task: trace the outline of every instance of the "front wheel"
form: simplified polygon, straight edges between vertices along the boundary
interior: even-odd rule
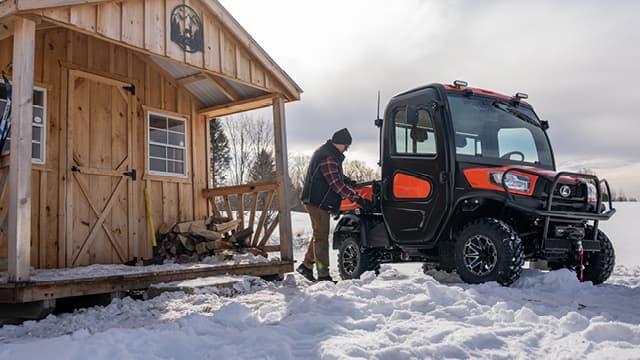
[[[455,254],[456,269],[461,279],[468,283],[479,283],[495,281],[505,286],[509,285],[519,278],[524,263],[523,244],[515,230],[505,222],[491,218],[483,218],[467,224],[456,237]]]
[[[342,279],[358,279],[362,273],[372,270],[376,267],[374,262],[368,251],[361,246],[354,238],[347,238],[342,243],[339,250],[338,259],[338,268]]]
[[[594,285],[603,283],[608,279],[613,271],[615,263],[615,252],[611,242],[604,232],[598,230],[598,234],[597,238],[600,244],[600,250],[601,251],[589,254],[585,260],[585,268],[583,272],[584,277],[584,281],[591,281]],[[587,233],[587,238],[593,238],[593,228],[589,227]],[[578,269],[578,278],[580,275]]]

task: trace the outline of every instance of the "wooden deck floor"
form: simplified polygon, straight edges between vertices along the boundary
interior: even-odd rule
[[[282,274],[293,271],[293,262],[273,261],[268,263],[242,264],[208,266],[199,268],[176,269],[159,271],[155,270],[113,275],[92,277],[78,277],[16,283],[0,283],[0,304],[12,304],[79,296],[111,293],[139,289],[147,289],[151,284],[170,281],[194,279],[199,277],[203,277],[227,274],[242,275],[267,276]]]

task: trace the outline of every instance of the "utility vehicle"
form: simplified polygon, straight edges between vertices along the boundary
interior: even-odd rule
[[[519,278],[525,260],[545,264],[549,269],[568,268],[574,270],[581,281],[591,281],[596,284],[606,281],[613,270],[615,255],[610,239],[598,228],[599,221],[608,219],[614,214],[608,182],[593,175],[569,172],[558,172],[547,132],[549,122],[539,119],[523,93],[507,96],[483,89],[469,87],[465,81],[455,81],[452,85],[432,84],[399,94],[391,99],[382,118],[374,122],[380,129],[380,162],[382,178],[355,188],[374,202],[373,211],[364,212],[354,203],[343,201],[341,215],[333,235],[333,248],[339,250],[338,268],[343,279],[358,278],[364,271],[376,270],[380,263],[423,262],[424,271],[434,268],[457,272],[462,280],[468,283],[495,281],[507,286]]]

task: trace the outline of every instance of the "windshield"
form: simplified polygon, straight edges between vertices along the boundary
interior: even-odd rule
[[[554,169],[551,150],[546,136],[535,113],[529,107],[513,105],[509,102],[492,98],[477,96],[468,97],[449,94],[448,98],[455,132],[456,153],[459,160],[473,161],[478,160],[482,162],[490,161],[492,163],[526,165]]]

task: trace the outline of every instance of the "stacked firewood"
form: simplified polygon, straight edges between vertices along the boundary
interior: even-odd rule
[[[250,253],[254,255],[261,255],[267,257],[267,253],[260,249],[251,247],[250,239],[253,232],[252,228],[238,229],[239,221],[224,217],[218,217],[212,216],[205,220],[176,223],[165,223],[160,226],[156,235],[159,256],[163,259],[174,260],[178,263],[196,262],[210,256],[215,256],[220,260],[231,260],[234,254],[243,253]]]

